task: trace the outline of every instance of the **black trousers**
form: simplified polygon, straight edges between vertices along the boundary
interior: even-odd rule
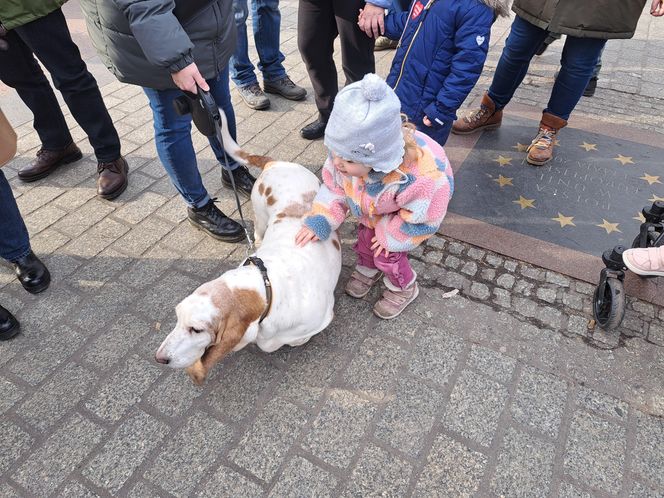
[[[345,85],[361,80],[365,74],[375,72],[375,62],[373,50],[374,41],[358,28],[357,21],[359,10],[365,6],[365,0],[300,0],[298,14],[298,46],[308,72],[315,94],[315,100],[322,121],[327,122],[338,90],[337,70],[333,58],[334,42],[338,35],[340,37],[342,65],[346,80]]]
[[[72,39],[61,9],[57,9],[48,15],[10,31],[6,37],[9,47],[8,51],[0,51],[0,80],[10,87],[15,88],[20,97],[33,114],[34,118],[33,124],[45,149],[54,151],[65,147],[73,140],[53,90],[36,60],[35,55],[50,73],[55,86],[61,93],[73,117],[87,134],[99,162],[112,162],[120,156],[120,140],[103,100],[96,81],[87,69],[78,48]]]

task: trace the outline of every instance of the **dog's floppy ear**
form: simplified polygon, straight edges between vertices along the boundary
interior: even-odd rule
[[[228,354],[241,340],[250,324],[259,319],[266,305],[265,301],[256,290],[244,289],[235,289],[228,293],[228,301],[224,303],[220,310],[220,316],[218,321],[215,339],[213,344],[196,363],[186,370],[197,384],[202,384],[210,368]]]

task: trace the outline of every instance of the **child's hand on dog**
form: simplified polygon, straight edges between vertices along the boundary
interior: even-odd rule
[[[320,240],[313,230],[305,226],[304,225],[296,235],[295,242],[298,247],[303,247],[311,241],[318,241]]]

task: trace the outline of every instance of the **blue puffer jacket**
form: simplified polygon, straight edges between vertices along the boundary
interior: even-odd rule
[[[409,12],[393,13],[386,17],[386,34],[390,39],[401,39],[387,81],[394,89],[402,104],[402,110],[419,129],[441,143],[446,140],[458,110],[479,78],[488,52],[491,27],[496,15],[504,15],[507,11],[507,1],[487,0],[414,0]],[[425,126],[422,119],[426,115],[434,125],[430,128]]]

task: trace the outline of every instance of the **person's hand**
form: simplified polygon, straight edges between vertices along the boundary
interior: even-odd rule
[[[659,17],[664,15],[664,0],[653,0],[651,6],[650,13],[652,16]]]
[[[0,50],[4,51],[8,50],[9,46],[5,38],[8,32],[7,31],[5,27],[0,24]]]
[[[296,246],[300,247],[304,247],[308,243],[311,241],[319,241],[318,237],[313,230],[305,226],[303,226],[296,235],[295,240]]]
[[[425,126],[430,127],[432,127],[432,123],[427,116],[424,116],[423,118],[423,122]]]
[[[389,254],[389,250],[388,252],[387,248],[383,247],[379,241],[378,241],[376,236],[375,236],[371,239],[372,243],[371,250],[375,251],[374,252],[374,257],[378,257],[380,255],[381,251],[384,251],[384,254],[386,258]]]
[[[199,71],[195,63],[191,63],[183,69],[175,73],[172,73],[171,76],[176,85],[179,89],[193,93],[197,93],[197,85],[201,87],[204,91],[209,91],[209,86]]]
[[[374,5],[370,3],[366,3],[365,8],[360,10],[360,14],[358,20],[358,25],[362,31],[363,31],[370,37],[376,38],[379,36],[384,34],[384,20],[385,12],[383,8]]]

